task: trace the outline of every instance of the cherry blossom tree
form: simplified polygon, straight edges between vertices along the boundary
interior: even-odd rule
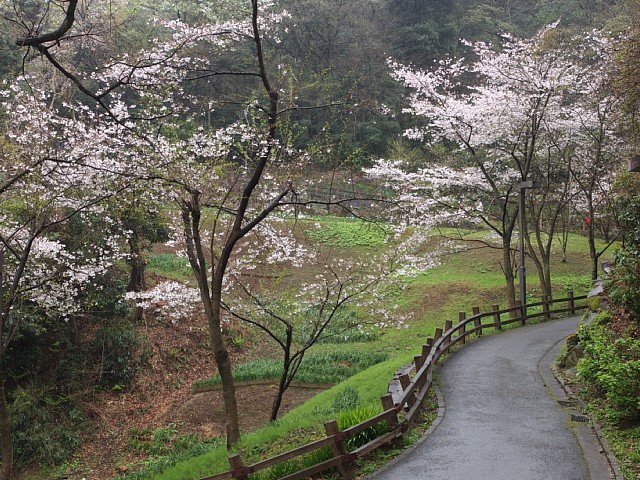
[[[46,316],[70,321],[83,309],[82,300],[85,292],[111,269],[114,263],[126,258],[121,249],[124,232],[121,224],[106,214],[105,201],[125,189],[133,170],[119,160],[118,132],[105,127],[93,113],[78,111],[77,119],[71,119],[51,105],[51,96],[29,84],[29,78],[22,78],[0,91],[5,122],[0,149],[0,267],[0,360],[4,359],[10,344],[23,323],[29,320],[22,307],[29,306],[36,308]],[[13,452],[4,385],[5,374],[0,367],[0,442],[2,446],[2,479],[10,479],[13,460]],[[100,242],[96,238],[77,238],[74,242],[64,241],[66,231],[73,221],[89,225],[94,232],[101,231]]]
[[[398,173],[407,169],[400,162],[381,161],[371,174],[408,181],[420,203],[413,202],[416,212],[443,207],[458,218],[472,219],[485,225],[499,237],[503,254],[502,263],[510,306],[514,304],[515,292],[513,236],[518,216],[517,194],[525,194],[520,182],[535,180],[545,186],[545,200],[553,193],[557,198],[536,212],[532,211],[540,261],[539,276],[544,293],[550,294],[548,267],[550,246],[542,232],[542,225],[555,226],[549,219],[556,219],[573,193],[567,187],[569,162],[575,152],[576,136],[584,130],[584,112],[591,112],[588,101],[604,80],[611,65],[612,42],[597,31],[579,39],[565,38],[557,23],[544,28],[531,39],[519,39],[504,34],[502,45],[497,47],[481,42],[467,45],[473,50],[471,60],[442,60],[430,71],[417,70],[390,60],[393,75],[411,90],[408,112],[423,124],[407,131],[404,135],[433,145],[440,142],[450,145],[457,154],[453,164],[424,167],[400,177]],[[546,235],[554,236],[551,229]]]
[[[270,214],[292,190],[287,182],[265,206],[253,205],[252,201],[268,166],[276,155],[279,106],[279,89],[273,85],[266,65],[262,32],[283,18],[282,14],[262,14],[271,7],[271,2],[251,0],[247,17],[194,27],[179,20],[164,23],[165,32],[150,49],[144,49],[133,55],[126,54],[109,62],[105,67],[86,73],[77,73],[71,63],[67,63],[69,47],[79,38],[88,42],[83,25],[77,22],[78,2],[72,0],[58,5],[58,10],[44,17],[45,33],[22,22],[26,30],[16,42],[19,46],[34,49],[69,80],[116,124],[137,135],[127,147],[140,157],[146,155],[159,161],[146,167],[149,177],[173,178],[170,183],[179,186],[184,229],[189,260],[195,272],[209,326],[213,351],[223,382],[223,393],[227,423],[227,438],[229,446],[237,440],[240,434],[229,355],[222,336],[221,297],[227,267],[237,243]],[[180,126],[171,124],[162,127],[162,122],[189,110],[196,98],[185,91],[184,79],[213,78],[221,75],[255,79],[262,90],[267,103],[263,110],[259,99],[250,102],[247,108],[255,112],[264,111],[265,117],[258,134],[249,133],[249,138],[255,141],[242,166],[221,158],[226,151],[217,155],[211,151],[224,143],[226,149],[232,142],[224,139],[244,136],[243,125],[237,123],[217,132],[219,137],[206,153],[201,151],[208,146],[202,143],[216,138],[195,135],[185,142],[167,142],[158,127],[177,132]],[[220,70],[212,59],[227,47],[244,46],[253,62],[247,70]],[[221,234],[221,250],[203,240],[202,209],[213,209],[217,216],[214,222],[212,238]],[[194,154],[188,157],[193,161],[187,166],[171,162],[181,158],[178,154],[181,147],[195,148],[194,152],[214,161],[205,164],[211,171],[195,168],[198,160]],[[219,192],[214,177],[222,177],[222,173],[231,173],[220,184],[227,193],[218,198],[209,194]],[[195,184],[184,173],[204,174]]]
[[[366,260],[329,256],[316,244],[307,238],[302,249],[295,243],[296,235],[287,237],[292,240],[290,246],[283,248],[281,244],[282,234],[260,235],[270,246],[268,258],[259,259],[259,268],[250,275],[242,271],[232,279],[241,294],[227,297],[225,307],[229,314],[261,330],[279,346],[282,352],[282,370],[272,408],[271,419],[276,421],[284,393],[293,381],[306,354],[317,343],[334,338],[350,337],[356,331],[373,333],[386,328],[402,327],[402,317],[394,313],[394,301],[388,293],[392,284],[404,285],[400,275],[401,248],[390,248],[394,242],[392,231],[386,231],[388,247],[384,251],[367,255]],[[313,222],[304,222],[310,230],[317,229]],[[274,259],[278,268],[265,270],[265,266],[273,265]],[[271,236],[276,242],[267,240]],[[370,228],[382,228],[374,225]]]
[[[254,0],[248,3],[247,15],[232,14],[228,19],[201,25],[189,24],[181,20],[158,22],[159,36],[150,47],[112,58],[94,71],[79,70],[71,61],[74,42],[87,42],[92,49],[91,40],[76,19],[80,6],[74,0],[58,4],[57,17],[47,17],[44,32],[23,22],[15,22],[27,28],[16,41],[17,45],[36,51],[67,79],[113,123],[127,131],[120,139],[122,151],[127,151],[133,164],[140,166],[139,177],[164,185],[166,199],[177,202],[182,222],[182,234],[187,257],[196,277],[203,307],[208,320],[212,347],[223,385],[228,445],[233,444],[240,435],[230,359],[222,334],[223,316],[223,296],[230,270],[242,264],[236,250],[274,211],[296,204],[295,179],[301,168],[300,154],[288,148],[280,137],[281,124],[288,111],[302,108],[294,95],[282,96],[289,83],[286,69],[267,64],[265,32],[269,31],[271,45],[278,45],[278,25],[288,14],[273,10],[273,2]],[[199,96],[197,85],[223,78],[232,79],[234,91],[225,97],[238,107],[237,116],[216,130],[198,126],[193,113],[206,107],[208,120],[212,105]],[[223,60],[231,54],[242,58],[231,65]]]
[[[83,27],[75,21],[77,2],[61,3],[59,27],[44,31],[28,29],[17,40],[18,45],[36,51],[81,92],[91,107],[73,106],[86,112],[95,110],[112,134],[124,162],[130,165],[137,179],[151,183],[178,212],[180,238],[187,259],[196,277],[200,300],[208,321],[213,353],[222,380],[227,426],[227,441],[230,446],[239,438],[237,407],[229,353],[222,334],[226,315],[233,311],[231,294],[235,292],[249,293],[237,279],[255,267],[256,259],[265,265],[277,265],[305,254],[295,242],[289,242],[287,234],[277,227],[277,213],[293,216],[299,208],[315,204],[336,205],[357,216],[358,207],[351,198],[316,199],[304,185],[304,174],[309,155],[292,148],[283,126],[289,112],[316,108],[301,105],[285,65],[269,65],[265,49],[279,44],[280,25],[287,17],[287,13],[274,10],[272,2],[254,0],[249,3],[248,15],[231,15],[228,19],[201,25],[188,24],[181,20],[157,22],[158,38],[149,47],[108,59],[102,67],[91,70],[78,69],[71,60],[74,42],[85,41]],[[327,304],[324,312],[337,310],[347,301],[366,291],[373,281],[364,279],[352,291],[345,286],[356,282],[347,273],[334,271],[334,278],[342,287],[330,287],[327,275],[318,280],[325,292],[316,302]],[[233,83],[233,90],[225,96],[224,112],[228,112],[229,104],[236,106],[233,118],[214,122],[211,99],[199,95],[199,87],[224,77]],[[320,337],[326,328],[319,326],[307,346]],[[334,314],[322,316],[317,326],[332,321]],[[143,302],[150,299],[145,293],[129,295]],[[194,293],[171,288],[171,296]],[[198,121],[203,108],[207,112],[204,123]],[[231,52],[238,61],[225,62]]]
[[[575,208],[586,231],[588,240],[593,280],[597,279],[599,270],[598,261],[607,250],[619,237],[620,233],[615,223],[615,204],[612,189],[616,176],[620,171],[625,158],[629,156],[631,146],[620,131],[621,117],[621,104],[611,91],[605,77],[599,87],[588,100],[591,108],[587,110],[576,110],[582,125],[576,135],[574,157],[571,167],[571,172],[578,191]],[[602,249],[597,247],[596,240],[598,235],[606,241]]]

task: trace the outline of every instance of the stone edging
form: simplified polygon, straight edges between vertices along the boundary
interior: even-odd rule
[[[624,478],[618,464],[617,458],[609,446],[603,434],[599,425],[592,414],[588,412],[587,405],[571,388],[558,368],[553,364],[551,371],[554,377],[568,398],[575,400],[582,412],[588,416],[591,428],[597,440],[608,463],[615,480],[624,480]]]

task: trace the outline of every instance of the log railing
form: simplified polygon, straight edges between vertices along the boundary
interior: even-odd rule
[[[552,299],[544,298],[539,302],[502,309],[495,304],[489,312],[481,312],[477,306],[472,309],[472,315],[468,317],[466,312],[459,312],[458,323],[446,320],[444,328],[436,328],[434,336],[426,339],[421,354],[414,357],[415,374],[412,379],[405,372],[399,379],[403,391],[394,398],[390,393],[382,397],[383,412],[358,424],[341,431],[335,420],[325,423],[326,437],[267,459],[245,466],[239,455],[229,456],[230,470],[203,478],[200,480],[216,480],[231,479],[248,480],[248,475],[327,447],[331,450],[331,458],[281,478],[288,480],[298,480],[334,468],[344,480],[353,478],[353,464],[355,460],[380,447],[398,441],[406,430],[419,418],[421,408],[432,386],[434,369],[438,360],[456,344],[465,344],[470,335],[481,336],[485,329],[501,330],[504,326],[515,323],[525,324],[527,320],[540,317],[546,320],[560,314],[573,316],[578,312],[587,308],[586,295],[574,297],[573,292],[569,292],[568,298]],[[384,421],[388,426],[387,432],[351,452],[347,451],[344,440]],[[535,309],[535,313],[526,313],[530,309]]]

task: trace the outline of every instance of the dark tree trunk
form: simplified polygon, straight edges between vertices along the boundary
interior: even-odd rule
[[[4,383],[4,370],[0,365],[0,443],[2,462],[2,466],[0,480],[10,480],[12,476],[13,458],[13,445],[10,428],[8,407],[7,405],[5,388]]]
[[[515,307],[516,296],[515,277],[512,265],[512,256],[510,240],[503,238],[502,255],[503,253],[503,273],[505,278],[507,293],[507,299],[508,307],[511,308]],[[510,316],[514,317],[518,316],[518,312],[512,311]]]
[[[274,399],[271,412],[270,421],[276,421],[282,402],[283,398],[285,392],[288,387],[288,383],[287,381],[289,366],[285,364],[283,370],[284,370],[279,381],[278,390]]]
[[[593,281],[597,280],[598,276],[598,267],[599,255],[596,247],[595,240],[595,230],[593,224],[593,217],[591,217],[587,225],[588,238],[588,242],[591,262],[591,276]]]
[[[131,236],[128,241],[130,249],[130,259],[129,263],[131,268],[129,282],[127,286],[127,292],[140,292],[146,290],[146,279],[145,275],[146,269],[146,262],[140,246],[139,235],[135,228]],[[135,306],[133,313],[133,320],[136,321],[141,320],[143,315],[143,308],[139,306]]]
[[[238,409],[235,391],[235,385],[232,374],[232,367],[229,354],[223,339],[220,314],[221,310],[220,305],[216,306],[214,300],[209,319],[209,327],[210,337],[214,351],[214,355],[215,359],[221,379],[225,412],[225,417],[227,444],[228,449],[240,439],[240,430],[238,416]]]
[[[290,385],[291,381],[295,376],[303,359],[304,353],[294,355],[293,360],[291,354],[291,348],[293,341],[293,331],[292,327],[287,327],[287,339],[283,346],[284,350],[283,371],[279,381],[278,390],[273,402],[270,420],[274,422],[277,418],[282,402],[284,394]]]

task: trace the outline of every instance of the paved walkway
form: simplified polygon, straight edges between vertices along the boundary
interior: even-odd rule
[[[369,477],[376,480],[407,480],[414,479],[459,480],[602,480],[609,478],[608,473],[589,466],[572,425],[569,415],[552,396],[543,378],[549,383],[548,365],[553,359],[551,350],[575,329],[579,318],[575,317],[519,328],[477,340],[453,354],[440,368],[440,383],[445,399],[445,416],[435,431],[391,464]],[[593,444],[585,455],[600,455]]]

